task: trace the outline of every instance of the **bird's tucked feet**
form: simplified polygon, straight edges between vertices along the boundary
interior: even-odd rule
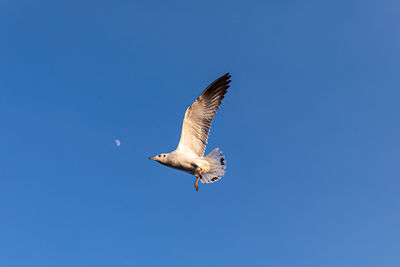
[[[197,178],[197,179],[194,185],[196,190],[197,192],[198,190],[198,182],[200,178],[201,177],[196,176]]]

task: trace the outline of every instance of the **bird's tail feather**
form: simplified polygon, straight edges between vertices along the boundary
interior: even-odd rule
[[[204,159],[209,163],[210,169],[206,172],[202,174],[203,178],[203,179],[199,180],[203,183],[212,183],[220,179],[221,179],[225,172],[226,166],[226,161],[224,156],[220,150],[218,149],[220,148],[216,148],[208,154]]]

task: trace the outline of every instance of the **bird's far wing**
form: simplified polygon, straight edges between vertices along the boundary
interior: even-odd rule
[[[180,141],[176,151],[194,153],[199,157],[203,157],[208,138],[208,136],[212,120],[222,101],[229,86],[231,74],[227,73],[216,80],[206,88],[203,92],[186,111],[183,123]]]

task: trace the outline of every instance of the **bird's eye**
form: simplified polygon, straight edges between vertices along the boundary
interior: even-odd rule
[[[160,157],[160,155],[157,156]]]
[[[162,156],[165,157],[165,155]]]

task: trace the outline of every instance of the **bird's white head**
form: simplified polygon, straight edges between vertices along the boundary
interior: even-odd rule
[[[154,157],[149,157],[149,159],[154,160],[160,163],[165,163],[167,161],[168,155],[169,154],[160,154]]]

